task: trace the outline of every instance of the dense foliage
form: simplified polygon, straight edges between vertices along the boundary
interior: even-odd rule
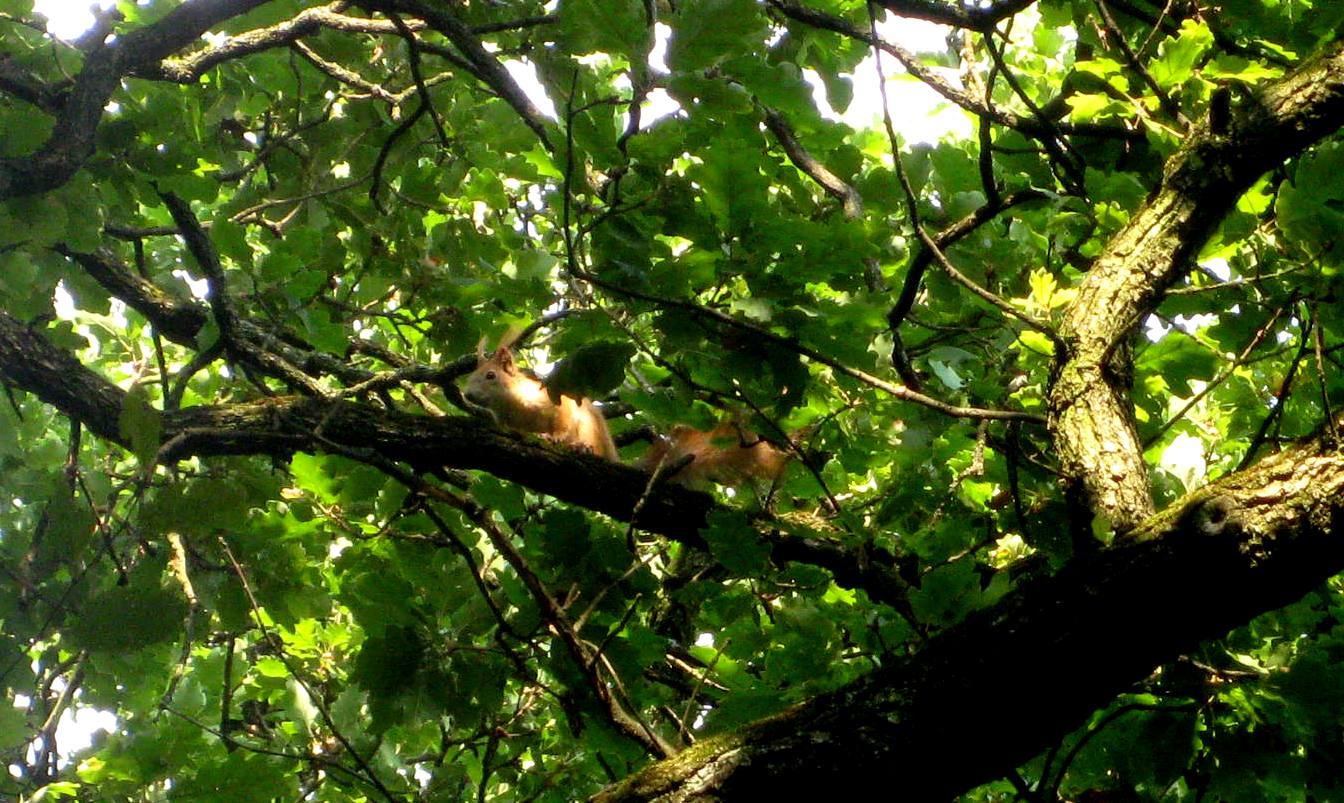
[[[1344,5],[1305,0],[944,2],[824,0],[573,0],[121,3],[77,41],[53,39],[28,0],[0,0],[0,570],[1,797],[103,800],[579,800],[650,764],[806,702],[873,686],[873,673],[958,638],[958,625],[1060,571],[1110,553],[1183,496],[1316,432],[1312,454],[1328,460],[1344,388],[1344,154],[1333,43]],[[1303,572],[1267,601],[1195,646],[1223,601],[1168,612],[1116,637],[1173,644],[1120,686],[1092,688],[1091,713],[1033,742],[998,706],[1053,708],[1008,678],[963,691],[978,735],[1026,763],[967,752],[948,763],[990,767],[941,781],[971,800],[1324,800],[1344,798],[1344,582]],[[529,437],[500,432],[457,392],[478,347],[521,333],[519,361],[550,372],[551,389],[601,400],[626,462],[633,463],[655,433],[732,421],[794,455],[784,478],[700,494]],[[930,87],[966,122],[933,141],[911,141],[913,95]],[[838,116],[881,75],[887,121],[854,128]],[[1218,504],[1309,509],[1301,500],[1225,490]],[[66,749],[91,710],[116,716],[86,749]],[[944,26],[929,53],[898,45],[914,21]],[[1277,91],[1316,106],[1279,128]],[[1339,501],[1311,525],[1341,535]],[[1188,216],[1133,231],[1154,209]],[[1063,636],[1040,669],[1074,649]],[[910,777],[884,779],[894,797]]]

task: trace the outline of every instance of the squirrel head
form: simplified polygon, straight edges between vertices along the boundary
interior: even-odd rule
[[[509,428],[532,432],[548,432],[553,427],[557,408],[541,382],[516,366],[510,344],[501,344],[492,354],[486,355],[483,340],[478,346],[478,365],[466,381],[464,392],[466,399],[491,414],[498,424]]]
[[[488,409],[497,409],[500,402],[512,395],[512,388],[520,378],[509,346],[500,345],[491,356],[486,354],[483,339],[478,345],[477,366],[466,382],[464,394],[469,401]]]

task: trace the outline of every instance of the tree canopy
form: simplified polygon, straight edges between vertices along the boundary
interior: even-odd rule
[[[908,800],[1324,800],[1344,798],[1344,294],[1343,5],[1296,0],[987,0],[577,0],[496,2],[227,0],[121,2],[75,40],[54,38],[29,0],[0,0],[0,680],[0,796],[24,800],[604,801],[805,799],[866,788]],[[623,457],[615,463],[547,438],[503,429],[460,392],[481,345],[505,342],[559,394],[598,401]],[[702,490],[635,466],[661,435],[720,426],[788,453],[786,473]],[[910,135],[930,90],[959,123],[927,141]],[[80,745],[77,721],[95,711],[110,725]],[[871,125],[841,113],[877,99]]]

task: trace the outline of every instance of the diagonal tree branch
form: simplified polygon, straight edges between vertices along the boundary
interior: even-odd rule
[[[75,252],[62,245],[55,248],[57,252],[76,262],[112,296],[121,300],[152,323],[157,331],[170,341],[192,347],[196,346],[196,336],[207,321],[207,311],[198,304],[174,297],[147,279],[142,277],[119,260],[110,250],[102,249],[92,253]]]
[[[770,5],[788,18],[817,29],[828,30],[879,48],[897,59],[907,71],[948,100],[978,117],[987,118],[1000,125],[1040,139],[1054,138],[1061,133],[1123,139],[1142,139],[1143,131],[1106,124],[1077,124],[1064,121],[1046,121],[1017,114],[1011,111],[983,103],[978,99],[952,85],[937,73],[929,69],[909,51],[873,36],[842,18],[798,3],[793,0],[769,0]]]
[[[1030,581],[998,603],[937,636],[911,658],[895,660],[862,679],[742,729],[706,739],[673,759],[656,764],[596,795],[595,802],[821,799],[843,782],[856,788],[896,784],[904,800],[942,800],[1008,773],[1154,667],[1264,611],[1292,602],[1344,566],[1344,454],[1312,439],[1187,498],[1175,511],[1152,520],[1130,541],[1069,565],[1056,575]]]
[[[853,186],[835,174],[806,149],[798,138],[792,127],[777,109],[761,106],[765,125],[777,139],[781,147],[796,167],[817,182],[827,194],[841,202],[844,215],[847,219],[856,219],[862,216],[863,210],[862,197]]]
[[[1080,285],[1076,299],[1066,311],[1058,333],[1065,346],[1059,351],[1049,399],[1049,425],[1065,473],[1083,484],[1094,511],[1104,515],[1119,532],[1133,529],[1153,513],[1154,507],[1128,394],[1128,377],[1132,368],[1123,342],[1139,321],[1161,301],[1164,290],[1188,271],[1199,248],[1244,192],[1266,171],[1344,125],[1344,43],[1335,43],[1282,79],[1248,100],[1235,112],[1226,135],[1213,133],[1206,122],[1195,128],[1185,145],[1169,160],[1161,185],[1121,232],[1114,237]]]
[[[1036,0],[1003,0],[987,3],[951,3],[940,0],[874,0],[875,5],[886,9],[897,16],[913,19],[918,19],[939,24],[985,32],[990,30],[999,22],[1024,10],[1033,4]]]

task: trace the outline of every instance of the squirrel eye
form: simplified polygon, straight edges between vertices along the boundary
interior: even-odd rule
[[[493,371],[487,371],[484,377],[488,380],[494,380],[496,377],[496,373]]]

